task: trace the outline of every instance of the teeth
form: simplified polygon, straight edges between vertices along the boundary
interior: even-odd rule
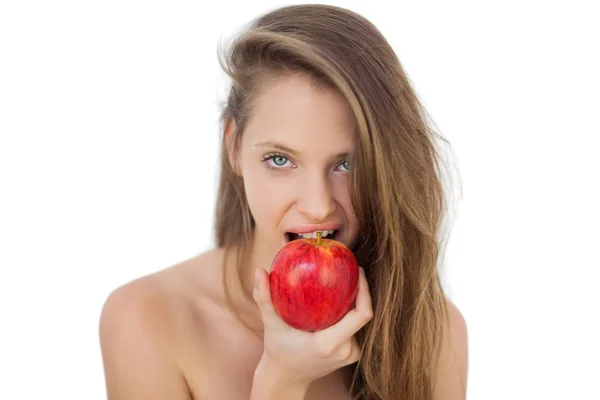
[[[314,232],[299,234],[301,236],[306,239],[313,238],[317,238],[317,232],[320,232],[318,231],[314,231]],[[322,233],[322,237],[326,237],[328,235],[333,234],[334,230],[325,230],[321,231]]]

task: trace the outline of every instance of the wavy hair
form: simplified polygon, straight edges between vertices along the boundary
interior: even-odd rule
[[[226,261],[233,254],[237,268],[233,272],[248,298],[253,298],[249,286],[242,283],[243,257],[251,248],[254,221],[246,199],[242,180],[228,156],[228,150],[236,152],[258,93],[270,82],[287,74],[305,74],[314,84],[340,92],[349,105],[355,118],[357,147],[350,176],[352,204],[360,223],[360,235],[353,250],[368,279],[373,300],[374,318],[357,335],[362,353],[360,361],[355,365],[351,389],[353,397],[369,400],[384,399],[429,400],[433,398],[434,374],[448,326],[448,315],[438,267],[443,253],[443,229],[448,202],[444,190],[444,161],[438,143],[449,143],[437,133],[395,53],[378,29],[364,17],[344,8],[324,5],[297,5],[275,9],[258,17],[219,54],[220,65],[232,82],[220,116],[223,130],[233,121],[236,128],[229,137],[223,134],[216,215],[216,244],[226,250]],[[224,269],[225,290],[229,301],[233,305],[227,282],[228,271]]]

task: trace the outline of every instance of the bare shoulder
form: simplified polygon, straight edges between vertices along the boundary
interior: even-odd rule
[[[434,399],[455,400],[462,400],[466,399],[468,364],[468,343],[467,326],[466,321],[462,313],[456,305],[450,300],[446,298],[446,303],[449,320],[449,325],[448,334],[442,342],[442,348],[436,376],[435,394]]]
[[[212,251],[206,253],[160,271],[140,278],[119,287],[110,293],[103,306],[100,318],[99,330],[108,399],[113,400],[132,398],[159,399],[191,399],[190,390],[177,359],[177,338],[182,329],[193,316],[190,293],[199,293],[198,286],[204,283],[192,281],[194,267],[203,261],[214,256]]]

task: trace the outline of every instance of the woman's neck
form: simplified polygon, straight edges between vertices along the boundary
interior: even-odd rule
[[[255,229],[253,235],[244,274],[247,283],[248,281],[252,287],[254,283],[254,276],[255,272],[258,268],[262,268],[270,272],[272,262],[274,258],[279,250],[275,245],[270,243]]]
[[[242,262],[241,279],[241,283],[237,276],[238,272],[238,248],[232,248],[226,269],[226,277],[234,302],[240,310],[245,313],[250,317],[259,317],[258,310],[251,296],[253,291],[254,283],[255,271],[260,268],[270,271],[272,261],[279,249],[274,245],[270,245],[255,229],[248,249],[239,253]]]

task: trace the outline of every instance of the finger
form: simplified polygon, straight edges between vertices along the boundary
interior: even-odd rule
[[[339,321],[335,324],[325,329],[314,333],[320,343],[326,346],[334,345],[349,339],[367,323],[372,319],[373,315],[372,304],[367,280],[364,271],[361,266],[359,274],[358,291],[356,299],[356,304],[355,308],[351,310]]]
[[[372,300],[370,294],[368,281],[366,277],[364,269],[361,267],[359,267],[359,288],[355,302],[355,307],[353,311],[356,311],[369,317],[366,323],[373,317]]]
[[[277,312],[272,303],[270,289],[269,274],[264,268],[258,268],[255,272],[255,284],[253,293],[253,297],[259,308],[261,315],[264,324],[275,325],[281,325],[283,322]]]
[[[360,359],[361,351],[360,347],[356,338],[352,336],[352,348],[351,352],[349,356],[345,361],[345,365],[347,365],[352,364],[356,362]]]
[[[351,339],[344,342],[337,348],[335,353],[338,355],[338,359],[340,360],[342,364],[341,366],[345,366],[357,362],[360,356],[361,351],[356,337],[353,336]]]

